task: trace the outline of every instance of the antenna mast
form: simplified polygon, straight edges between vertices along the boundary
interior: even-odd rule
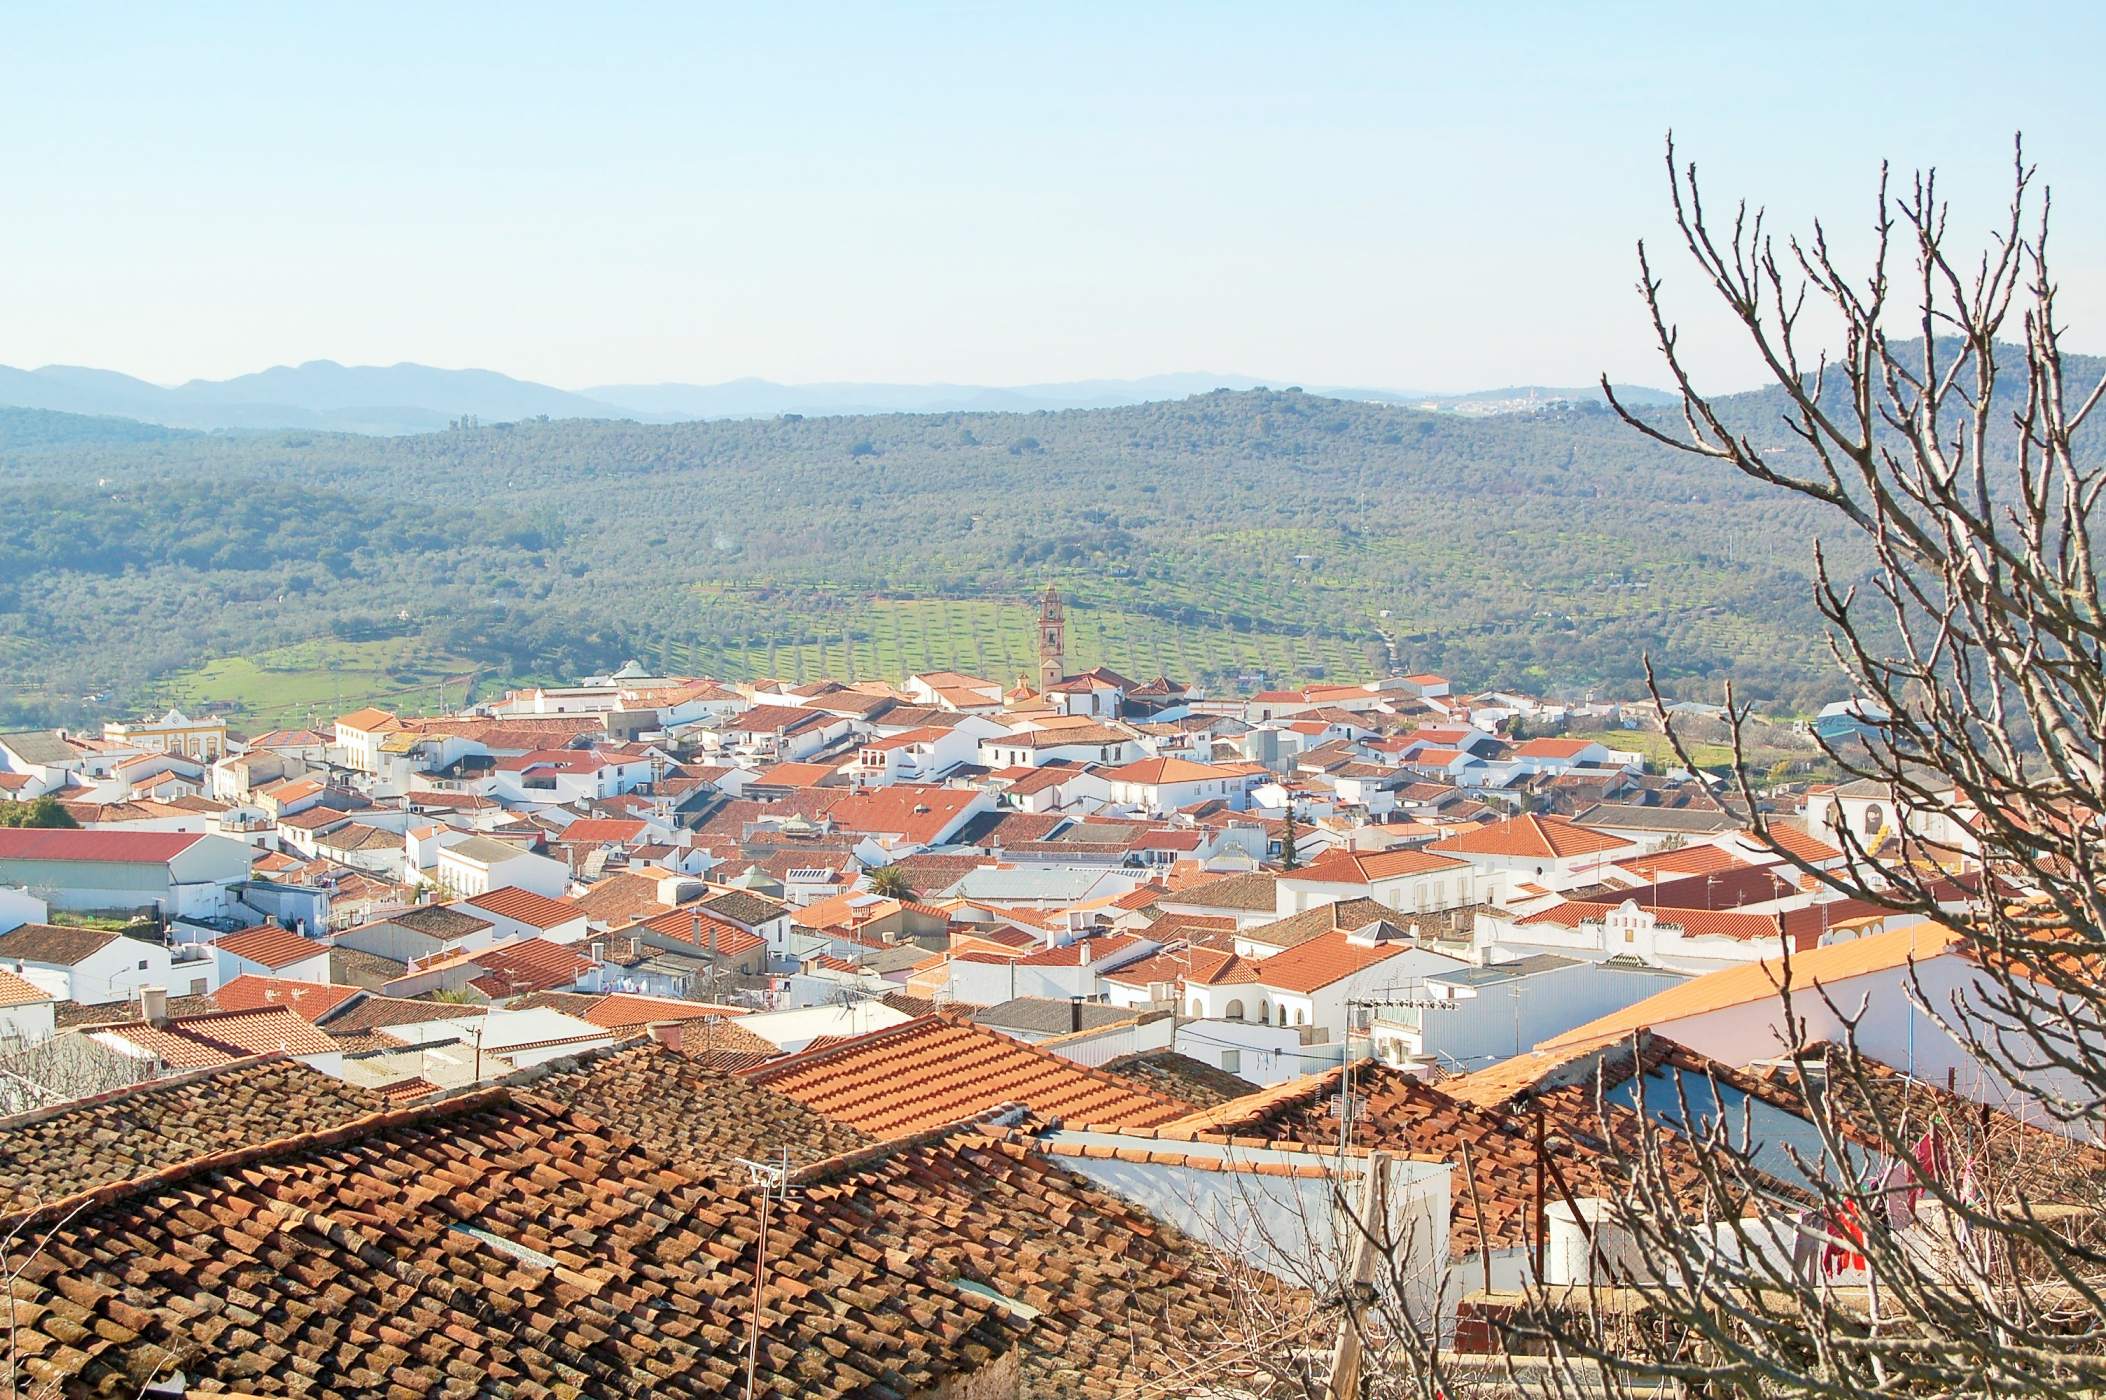
[[[778,1194],[787,1206],[791,1172],[787,1148],[782,1146],[778,1151],[778,1161],[771,1163],[741,1158],[733,1159],[747,1168],[753,1184],[759,1188],[759,1227],[756,1251],[752,1312],[749,1320],[748,1353],[746,1369],[745,1398],[751,1400],[754,1395],[762,1309],[765,1297],[767,1252],[772,1206]]]

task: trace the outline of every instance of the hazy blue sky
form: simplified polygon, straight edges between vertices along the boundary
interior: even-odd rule
[[[1632,241],[1663,231],[1660,137],[1670,124],[1720,196],[1745,190],[1793,222],[1823,211],[1841,238],[1862,235],[1879,158],[1941,166],[1970,233],[1995,215],[2017,127],[2055,185],[2065,309],[2077,346],[2106,350],[2106,170],[2099,165],[2101,5],[1538,5],[865,6],[527,5],[10,7],[0,65],[0,364],[89,363],[169,382],[312,358],[485,366],[566,386],[641,379],[842,378],[1016,382],[1199,369],[1402,388],[1660,377],[1633,293]],[[1713,316],[1686,315],[1688,338],[1712,376],[1745,378]],[[1667,264],[1692,314],[1696,292],[1679,261]]]

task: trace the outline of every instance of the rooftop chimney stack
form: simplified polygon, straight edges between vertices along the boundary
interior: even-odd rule
[[[142,986],[139,990],[139,1011],[141,1020],[155,1028],[165,1028],[169,1022],[166,989],[156,986]]]
[[[679,1053],[682,1049],[687,1022],[674,1020],[651,1022],[647,1028],[652,1037],[669,1049]]]

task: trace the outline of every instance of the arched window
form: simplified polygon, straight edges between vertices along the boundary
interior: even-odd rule
[[[1865,809],[1862,826],[1865,834],[1870,835],[1882,829],[1885,823],[1885,813],[1881,804],[1873,803]]]
[[[1245,1010],[1244,1003],[1239,999],[1229,1001],[1226,1007],[1225,1014],[1228,1019],[1240,1021],[1245,1020]]]

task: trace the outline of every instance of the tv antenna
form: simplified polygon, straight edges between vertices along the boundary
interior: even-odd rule
[[[759,1190],[759,1225],[755,1263],[752,1311],[749,1319],[745,1393],[746,1400],[753,1400],[762,1311],[765,1295],[769,1230],[774,1203],[779,1199],[786,1208],[793,1188],[787,1147],[780,1147],[774,1163],[744,1158],[732,1159],[747,1169],[751,1181]]]

